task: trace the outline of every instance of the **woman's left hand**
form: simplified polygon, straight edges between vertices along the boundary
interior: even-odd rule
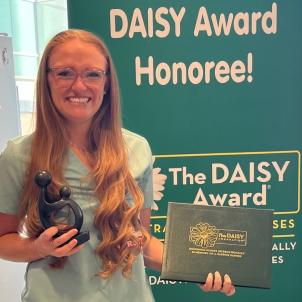
[[[221,274],[219,272],[215,272],[215,274],[209,273],[207,277],[206,282],[202,285],[200,285],[200,287],[203,291],[208,292],[215,292],[219,291],[223,293],[227,296],[231,296],[235,294],[235,288],[232,283],[231,278],[226,274],[222,280]]]

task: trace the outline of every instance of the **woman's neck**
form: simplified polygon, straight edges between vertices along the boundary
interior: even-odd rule
[[[72,124],[74,125],[69,125],[67,128],[67,130],[69,142],[72,145],[81,148],[88,149],[88,135],[89,127],[79,124]]]
[[[85,126],[80,124],[76,124],[69,127],[67,127],[67,129],[69,144],[73,151],[80,160],[89,170],[93,169],[93,168],[95,161],[95,155],[93,151],[89,148],[88,139],[88,137],[89,127],[85,127]]]

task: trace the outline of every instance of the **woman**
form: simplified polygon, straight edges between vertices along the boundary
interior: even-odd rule
[[[43,301],[129,301],[134,302],[153,301],[153,297],[145,277],[144,264],[150,268],[160,270],[162,259],[163,247],[161,242],[149,235],[150,208],[152,204],[152,165],[151,154],[148,144],[144,138],[121,128],[118,84],[113,64],[108,51],[103,42],[93,34],[80,30],[67,30],[55,36],[47,45],[39,67],[36,93],[37,101],[36,130],[32,135],[16,139],[10,142],[0,158],[0,257],[7,260],[29,262],[26,274],[26,286],[22,295],[22,301],[38,302]],[[35,174],[40,170],[50,171],[53,181],[50,187],[51,192],[55,193],[61,185],[68,184],[72,189],[72,197],[82,208],[84,215],[84,224],[82,229],[90,231],[90,240],[78,247],[75,239],[70,240],[78,231],[73,229],[60,236],[55,236],[58,232],[57,226],[44,230],[40,222],[37,208],[38,188],[33,181]],[[209,275],[206,284],[201,288],[205,291],[221,291],[231,296],[235,290],[229,277],[225,276],[223,281],[218,272]]]

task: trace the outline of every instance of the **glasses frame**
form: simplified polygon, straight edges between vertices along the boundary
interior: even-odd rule
[[[69,78],[71,79],[65,78],[67,79],[60,78],[55,74],[54,73],[54,78],[58,85],[64,87],[69,87],[73,85],[79,76],[84,84],[88,86],[94,85],[100,83],[105,77],[109,75],[110,74],[106,71],[99,69],[93,69],[95,68],[79,71],[75,71],[73,68],[69,67],[49,67],[46,72],[54,72],[60,70],[68,70],[73,71],[75,75],[74,79]],[[84,73],[90,72],[88,71],[95,72],[96,72],[102,75],[102,77],[98,79],[87,81],[87,78],[85,78]]]

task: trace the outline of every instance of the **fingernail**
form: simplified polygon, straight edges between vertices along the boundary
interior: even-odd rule
[[[226,275],[225,273],[224,278],[230,279],[229,275],[227,273]]]

